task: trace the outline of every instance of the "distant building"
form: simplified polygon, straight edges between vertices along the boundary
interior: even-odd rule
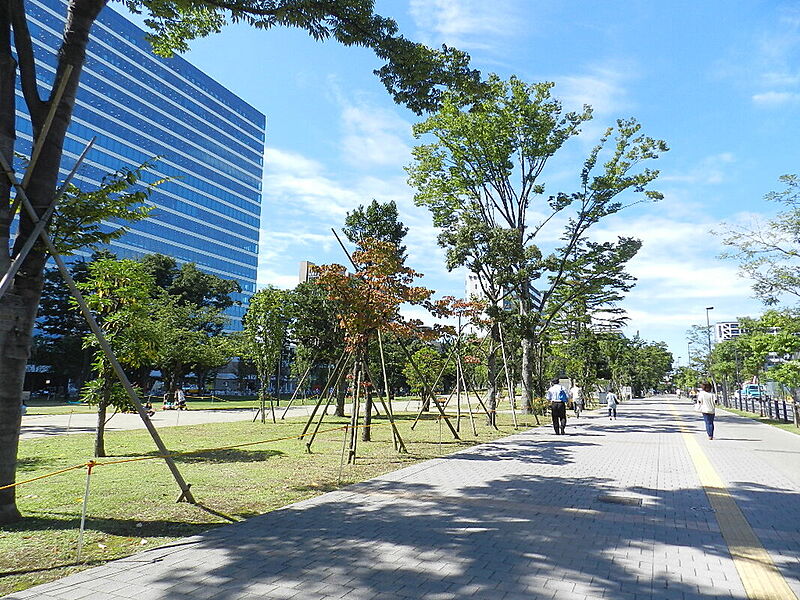
[[[480,281],[480,276],[473,273],[468,272],[466,276],[465,285],[465,298],[468,300],[474,297],[480,300],[484,301],[487,299]],[[512,300],[514,295],[511,293],[507,293],[498,301],[498,305],[505,311],[510,311],[514,308]],[[534,307],[538,308],[542,300],[542,293],[532,285],[529,285],[529,292],[531,295]]]
[[[301,261],[299,264],[299,283],[305,283],[314,279],[318,276],[313,269],[317,266],[313,263],[308,261]]]
[[[746,331],[737,320],[732,322],[718,322],[714,325],[715,329],[716,339],[719,342],[734,339],[746,333]],[[777,327],[772,327],[765,330],[766,333],[776,334],[781,330]]]
[[[256,285],[265,129],[265,115],[179,56],[167,59],[153,55],[143,30],[109,7],[104,7],[93,27],[72,119],[65,142],[62,174],[69,170],[89,139],[97,139],[73,181],[80,187],[89,190],[97,187],[105,175],[124,167],[133,168],[150,161],[155,165],[144,177],[149,181],[164,179],[149,198],[154,209],[149,218],[131,225],[129,233],[110,243],[110,250],[121,258],[137,258],[153,252],[174,257],[179,263],[194,262],[203,271],[238,281],[243,293],[233,295],[238,302],[226,311],[232,329],[241,329],[241,318]],[[43,86],[52,84],[55,58],[62,41],[63,24],[67,13],[65,0],[29,0],[24,3],[39,69],[37,74]],[[17,151],[29,156],[32,143],[32,128],[21,90],[17,89]],[[115,228],[113,221],[104,224],[106,228]]]
[[[715,325],[716,340],[719,342],[733,339],[740,336],[743,332],[738,321],[730,321],[728,322],[717,322]]]

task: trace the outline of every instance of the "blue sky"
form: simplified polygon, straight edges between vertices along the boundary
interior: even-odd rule
[[[549,192],[572,188],[584,155],[605,128],[618,118],[637,117],[648,135],[666,140],[672,150],[653,165],[662,172],[654,187],[666,195],[662,202],[633,207],[601,224],[595,235],[602,240],[630,234],[643,239],[644,246],[629,269],[640,280],[623,304],[631,319],[628,333],[668,343],[674,354],[686,360],[685,329],[705,322],[705,307],[714,306],[712,321],[756,314],[762,310],[732,262],[719,261],[721,222],[743,224],[774,214],[776,207],[762,200],[765,193],[779,188],[778,176],[798,171],[800,82],[800,8],[793,2],[589,2],[506,0],[386,0],[377,4],[378,13],[395,18],[406,37],[433,45],[448,43],[471,53],[474,67],[506,78],[513,74],[529,82],[550,80],[568,110],[591,103],[596,118],[551,163],[543,176]],[[256,31],[237,25],[216,36],[195,42],[185,57],[268,115],[259,283],[291,288],[297,281],[298,261],[345,262],[329,229],[341,226],[347,211],[373,200],[395,200],[408,227],[409,265],[426,274],[423,284],[442,294],[463,295],[464,272],[447,273],[427,211],[414,207],[404,168],[410,161],[411,127],[418,117],[393,103],[371,70],[381,65],[368,50],[316,42],[297,30]],[[545,246],[558,235],[554,230],[541,240]]]

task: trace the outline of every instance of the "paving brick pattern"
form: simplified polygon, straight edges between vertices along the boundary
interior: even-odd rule
[[[587,599],[644,600],[738,599],[747,598],[686,448],[675,415],[663,398],[622,404],[616,422],[597,414],[570,420],[565,437],[540,428],[411,467],[258,517],[94,568],[6,598],[55,600],[257,599],[403,599],[582,600]],[[797,465],[800,437],[729,414],[719,414],[717,440],[706,441],[696,414],[673,398],[671,402],[692,430],[790,585],[800,597],[800,469],[785,468],[788,460]]]

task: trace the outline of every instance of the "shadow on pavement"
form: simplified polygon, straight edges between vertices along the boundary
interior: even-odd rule
[[[270,590],[283,585],[305,599],[336,597],[352,588],[363,592],[354,597],[425,598],[441,593],[453,598],[490,597],[553,598],[553,590],[539,587],[546,578],[582,585],[596,597],[627,598],[706,598],[690,580],[682,581],[664,553],[652,549],[667,547],[695,548],[704,561],[697,569],[708,569],[708,557],[730,559],[702,490],[678,489],[665,492],[642,487],[636,490],[650,499],[645,507],[605,504],[597,498],[614,483],[598,476],[564,480],[559,478],[520,474],[461,489],[458,495],[443,496],[430,484],[388,481],[363,483],[343,491],[343,499],[300,509],[287,509],[216,530],[198,539],[193,554],[197,563],[182,561],[156,577],[160,587],[169,587],[169,599],[187,598],[210,581],[218,582],[213,598],[232,599],[251,594],[271,598]],[[787,559],[780,565],[787,576],[800,577],[800,563],[789,559],[797,551],[797,521],[789,517],[800,510],[799,495],[766,486],[733,486],[732,491],[750,517],[759,507],[776,506],[786,511],[785,530],[763,541],[770,551]],[[151,555],[168,567],[170,549],[158,549],[134,556],[139,563]],[[570,457],[558,458],[559,446],[538,450],[557,465]],[[650,560],[655,578],[641,577]],[[564,508],[592,509],[583,515]],[[498,450],[493,459],[501,460],[504,454]],[[456,456],[469,461],[468,452]]]

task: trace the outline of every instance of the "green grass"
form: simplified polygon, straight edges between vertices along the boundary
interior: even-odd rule
[[[398,427],[410,453],[398,455],[392,447],[390,427],[380,418],[372,431],[373,442],[359,442],[356,465],[344,465],[339,482],[343,430],[320,432],[312,447],[312,453],[306,453],[304,441],[294,439],[176,456],[176,462],[200,505],[174,502],[180,493],[162,458],[117,464],[101,464],[111,461],[155,456],[154,445],[145,430],[109,432],[106,437],[107,457],[92,472],[82,563],[75,562],[82,498],[86,481],[85,467],[17,487],[18,505],[25,519],[0,529],[0,596],[62,577],[73,572],[217,526],[256,515],[418,462],[513,433],[510,414],[499,414],[499,432],[487,427],[484,417],[476,417],[478,435],[474,437],[468,418],[461,420],[461,441],[454,440],[436,418],[427,415],[411,432],[412,415],[398,414]],[[274,425],[246,422],[163,428],[160,432],[170,451],[183,452],[298,436],[306,420],[292,419]],[[85,462],[92,457],[93,435],[71,435],[20,441],[17,481],[22,481]],[[327,417],[320,431],[344,426],[346,420]],[[534,425],[533,416],[518,415],[521,429]]]
[[[735,408],[723,407],[725,410],[741,416],[747,417],[757,421],[777,427],[798,435],[800,435],[800,428],[798,428],[792,423],[785,423],[782,421],[760,416],[756,413],[752,413],[747,411],[743,411]]]

